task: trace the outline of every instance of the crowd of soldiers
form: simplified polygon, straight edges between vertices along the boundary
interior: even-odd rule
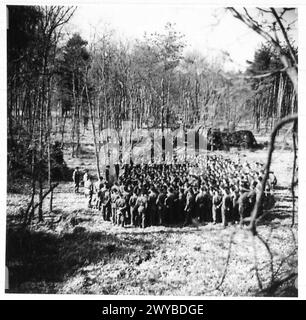
[[[125,165],[122,174],[117,177],[117,181],[111,184],[101,176],[95,183],[86,171],[83,177],[85,192],[89,207],[100,211],[104,220],[122,226],[135,226],[144,228],[150,226],[156,226],[160,225],[169,226],[177,225],[185,226],[195,222],[202,223],[221,223],[225,227],[230,223],[243,223],[244,219],[250,215],[262,186],[262,182],[265,171],[263,165],[257,162],[252,165],[246,161],[242,163],[239,158],[233,160],[215,154],[195,157],[184,163],[162,163]],[[277,182],[274,172],[270,172],[264,193],[263,208],[271,208],[274,204],[273,190]],[[80,176],[78,169],[74,171],[75,191],[79,192]]]

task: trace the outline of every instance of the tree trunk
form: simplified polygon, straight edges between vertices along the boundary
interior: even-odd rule
[[[101,176],[100,172],[99,161],[99,157],[97,145],[96,135],[95,128],[95,124],[92,107],[91,100],[90,102],[88,91],[87,84],[85,84],[85,88],[86,94],[87,102],[90,112],[91,119],[92,125],[92,129],[94,141],[95,153],[96,163],[96,167],[98,178]]]

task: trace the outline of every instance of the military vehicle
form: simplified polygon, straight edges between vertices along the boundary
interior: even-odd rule
[[[235,147],[245,149],[256,149],[261,146],[257,143],[255,138],[252,132],[248,130],[242,130],[231,132],[214,128],[209,128],[207,132],[207,150],[229,150],[230,147]]]

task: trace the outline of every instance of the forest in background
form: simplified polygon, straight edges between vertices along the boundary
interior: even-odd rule
[[[176,31],[175,25],[167,24],[163,32],[150,34],[132,43],[121,41],[110,31],[96,34],[94,39],[84,39],[78,34],[67,34],[65,28],[76,9],[66,7],[26,7],[8,6],[8,39],[7,110],[8,176],[6,257],[10,275],[11,292],[132,294],[251,295],[297,296],[297,188],[298,184],[297,143],[297,97],[298,49],[288,36],[293,21],[285,23],[284,16],[295,8],[266,9],[258,8],[258,17],[252,17],[247,9],[226,8],[231,14],[263,37],[266,42],[256,51],[245,72],[226,72],[223,68],[227,53],[214,61],[196,52],[186,52],[185,36]],[[254,152],[248,150],[238,153],[243,160],[267,162],[262,185],[264,190],[270,168],[274,169],[279,181],[275,194],[278,203],[262,220],[258,213],[263,197],[260,193],[250,217],[250,223],[242,229],[233,226],[222,231],[211,225],[173,229],[124,230],[119,232],[102,221],[100,214],[86,207],[83,194],[77,195],[72,192],[72,182],[64,183],[64,179],[71,180],[71,169],[66,166],[64,159],[77,160],[83,156],[89,162],[95,162],[99,171],[99,151],[102,142],[101,130],[108,127],[120,131],[124,121],[130,121],[134,128],[173,128],[182,123],[186,129],[202,126],[224,127],[230,130],[243,127],[271,136],[268,147]],[[275,148],[275,137],[286,124],[285,138],[290,139],[290,148]],[[267,14],[275,18],[270,24],[256,19]],[[283,35],[280,41],[277,34]],[[236,154],[225,152],[228,156]]]

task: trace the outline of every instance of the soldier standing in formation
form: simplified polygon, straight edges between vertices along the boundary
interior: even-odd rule
[[[85,197],[88,198],[88,203],[87,201],[88,208],[90,208],[92,207],[92,203],[94,190],[93,181],[92,177],[90,177],[85,181],[84,185],[85,191]]]
[[[230,223],[240,222],[241,226],[251,213],[262,187],[262,178],[264,171],[257,165],[252,167],[248,162],[242,163],[239,159],[235,161],[218,155],[208,155],[204,157],[198,156],[185,163],[165,164],[146,164],[126,165],[123,173],[115,184],[110,189],[108,180],[104,182],[101,177],[93,186],[91,179],[87,179],[85,185],[85,195],[89,198],[87,206],[92,207],[92,194],[96,195],[96,209],[101,210],[104,220],[123,226],[130,225],[144,228],[149,226],[168,225],[166,226],[181,225],[185,226],[192,223],[194,218],[203,223],[211,222],[216,223],[222,222],[224,228]],[[264,195],[265,203],[271,207],[274,202],[272,201],[273,195],[270,185],[275,185],[275,175],[271,176],[271,182],[269,179]]]
[[[131,196],[129,200],[130,214],[130,223],[133,227],[134,226],[138,225],[138,221],[136,220],[137,218],[136,211],[138,211],[138,208],[136,206],[137,198],[138,198],[137,194],[137,190],[135,187],[133,190],[133,194]]]
[[[222,197],[218,191],[216,189],[213,194],[212,205],[212,213],[213,223],[216,224],[220,219],[219,217],[221,216],[220,212],[222,203]]]
[[[222,221],[223,227],[226,227],[231,217],[232,209],[232,200],[230,196],[228,188],[224,188],[223,190],[223,194],[221,210]]]
[[[81,178],[81,175],[78,167],[77,166],[73,172],[73,176],[72,176],[74,184],[74,189],[75,193],[79,193],[79,186]]]
[[[144,228],[146,227],[147,223],[147,214],[148,200],[144,190],[141,190],[136,202],[136,205],[138,209],[138,213],[141,223],[141,227]]]

